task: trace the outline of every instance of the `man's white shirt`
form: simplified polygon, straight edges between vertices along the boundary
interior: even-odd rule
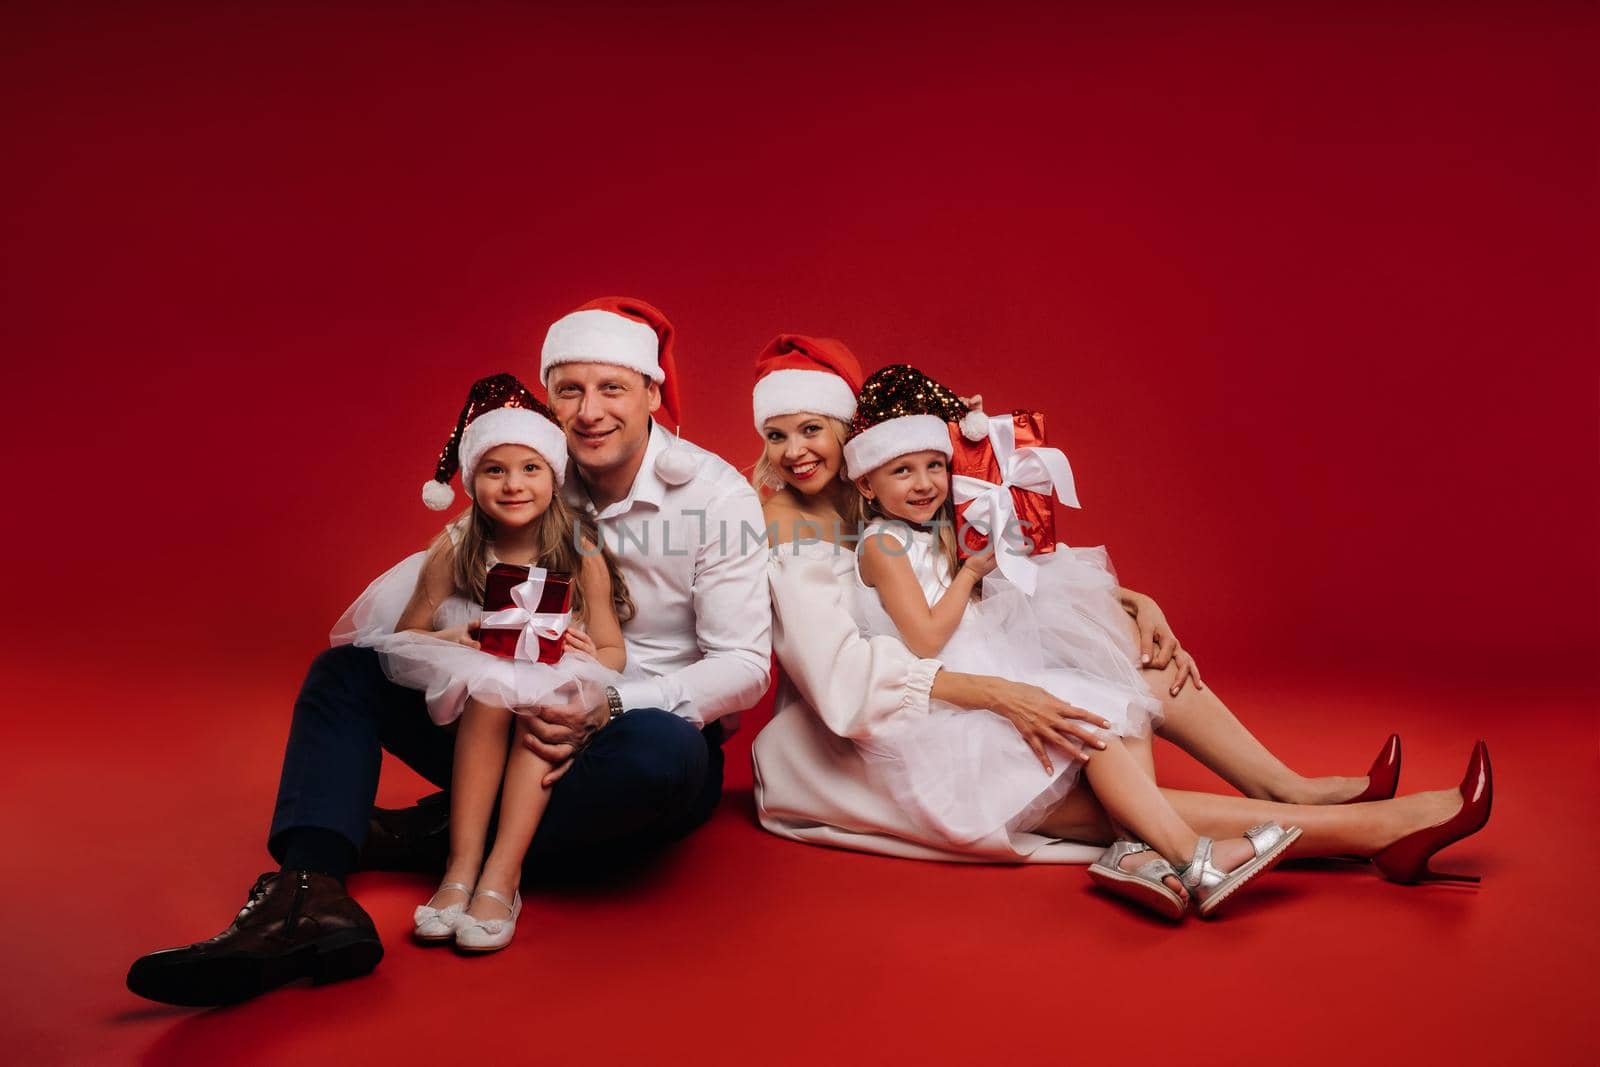
[[[616,556],[636,610],[633,618],[622,624],[627,660],[623,682],[616,687],[625,710],[656,706],[700,726],[724,719],[729,730],[737,726],[737,712],[756,703],[769,682],[771,615],[767,575],[768,547],[761,507],[755,492],[736,469],[719,457],[653,425],[642,464],[628,496],[597,513],[575,468],[570,468],[564,491],[567,501],[595,516],[604,543]],[[657,459],[670,448],[674,459],[697,468],[684,484],[669,484],[657,471]]]

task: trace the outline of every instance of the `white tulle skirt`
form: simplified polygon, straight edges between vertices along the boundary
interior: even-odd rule
[[[622,677],[587,655],[568,650],[556,664],[550,664],[500,657],[426,634],[393,631],[416,586],[427,552],[418,552],[375,579],[340,618],[329,635],[332,645],[351,644],[376,649],[387,676],[398,685],[425,692],[430,717],[442,726],[458,719],[468,699],[510,708],[553,703],[595,703],[606,685],[615,685]],[[446,600],[436,612],[432,624],[440,629],[481,618],[482,608],[459,594]]]
[[[1037,685],[1063,701],[1108,719],[1110,735],[1144,737],[1160,721],[1161,705],[1141,677],[1131,623],[1115,597],[1116,583],[1103,550],[1061,547],[1040,558],[1039,588],[1029,599],[996,572],[984,580],[983,599],[969,606],[958,628],[937,658],[949,669]],[[992,836],[1001,843],[1012,834],[1032,830],[1073,788],[1083,763],[1055,745],[1048,748],[1054,772],[1047,772],[1011,723],[997,714],[962,709],[934,699],[926,718],[902,718],[878,735],[857,743],[870,772],[913,818],[957,847],[969,848]]]

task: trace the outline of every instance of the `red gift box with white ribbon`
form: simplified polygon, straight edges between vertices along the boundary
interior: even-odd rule
[[[1007,415],[989,415],[986,437],[976,442],[965,439],[956,423],[949,426],[953,452],[951,463],[952,495],[957,516],[958,552],[962,559],[986,550],[997,537],[997,569],[1024,592],[1031,594],[1036,586],[1035,562],[1029,557],[1055,551],[1054,496],[1067,506],[1079,507],[1072,471],[1062,450],[1046,446],[1044,414],[1020,410]]]
[[[571,576],[567,573],[500,563],[491,568],[486,579],[484,603],[485,612],[480,621],[480,649],[498,656],[548,663],[558,662],[564,651],[564,633],[570,625],[572,593]]]

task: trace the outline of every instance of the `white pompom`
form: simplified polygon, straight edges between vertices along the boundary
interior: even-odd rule
[[[698,469],[698,462],[686,449],[669,447],[659,455],[654,465],[657,476],[668,485],[677,486],[685,484],[692,479]]]
[[[970,410],[960,420],[959,426],[963,437],[970,441],[976,442],[984,440],[988,435],[989,419],[985,413],[979,410]]]
[[[454,491],[448,483],[430,479],[422,488],[422,500],[430,510],[441,511],[450,507],[454,499]]]

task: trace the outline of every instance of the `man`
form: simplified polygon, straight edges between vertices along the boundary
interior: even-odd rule
[[[540,372],[572,456],[567,498],[596,517],[605,544],[616,553],[637,612],[623,627],[628,659],[624,680],[592,707],[525,708],[525,744],[554,763],[552,795],[528,856],[531,863],[638,851],[672,842],[708,819],[720,795],[724,728],[760,697],[768,683],[770,640],[764,523],[755,493],[734,468],[716,456],[667,433],[651,418],[659,409],[678,422],[671,326],[656,308],[637,300],[603,297],[552,324],[543,347]],[[366,838],[384,748],[441,787],[449,786],[453,735],[431,722],[421,693],[389,683],[374,652],[349,645],[328,649],[315,659],[296,701],[268,846],[281,870],[260,875],[233,924],[213,939],[140,957],[129,970],[128,987],[143,997],[174,1004],[208,1005],[238,1002],[303,976],[328,981],[369,973],[383,952],[371,919],[343,888]]]

